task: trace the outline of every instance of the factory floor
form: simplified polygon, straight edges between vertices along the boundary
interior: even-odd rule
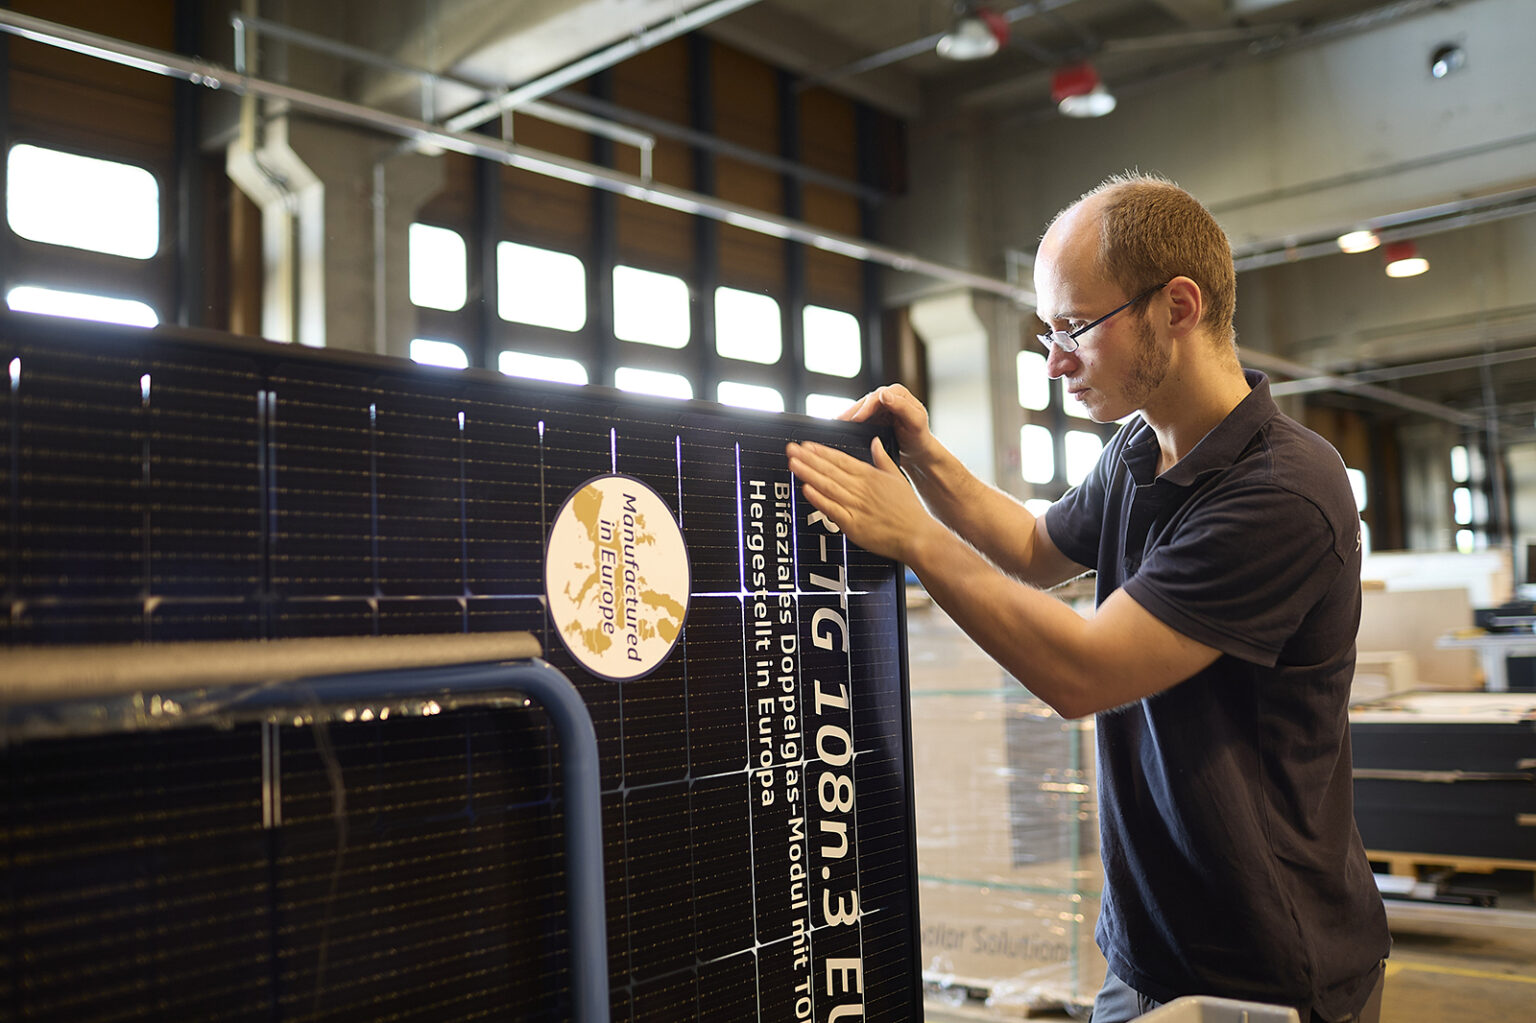
[[[1523,1023],[1536,1020],[1536,900],[1530,886],[1532,875],[1526,872],[1491,881],[1500,890],[1497,909],[1480,909],[1388,901],[1389,919],[1394,941],[1383,999],[1382,1023]],[[958,1010],[930,1004],[925,1013],[925,1023],[972,1023],[1023,1019],[1022,1015],[995,1016],[979,1005]],[[1065,1011],[1035,1015],[1033,1019],[1070,1019]]]
[[[1477,1023],[1536,1020],[1536,912],[1531,909],[1487,910],[1409,906],[1388,906],[1394,945],[1388,968],[1382,1015],[1382,1023]]]

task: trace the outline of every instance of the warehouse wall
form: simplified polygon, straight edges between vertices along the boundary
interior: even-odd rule
[[[1082,120],[966,108],[912,125],[912,190],[888,219],[897,245],[923,245],[1004,276],[1010,251],[1032,253],[1047,219],[1107,174],[1131,168],[1169,175],[1207,202],[1237,246],[1273,245],[1331,236],[1369,217],[1536,185],[1536,83],[1527,48],[1536,31],[1536,6],[1520,0],[1477,0],[1411,16],[1371,31],[1296,45],[1279,53],[1167,76],[1151,88],[1118,90],[1119,107],[1107,118]],[[1417,241],[1433,270],[1420,278],[1386,279],[1379,253],[1323,256],[1246,272],[1240,277],[1237,324],[1242,347],[1341,370],[1383,362],[1423,361],[1536,341],[1536,216],[1528,215],[1425,236]],[[994,379],[998,481],[1022,497],[1055,495],[1018,480],[1018,426],[1039,418],[1017,410],[1010,379]],[[1447,545],[1454,535],[1447,502],[1438,501],[1373,530],[1394,545]],[[1032,318],[1027,312],[994,318],[992,341],[1006,356],[1031,347]],[[1464,46],[1467,67],[1439,81],[1428,75],[1429,53],[1448,40]],[[891,301],[910,301],[935,291],[934,282],[892,274]],[[1444,452],[1461,437],[1452,429],[1448,440],[1410,460],[1443,477]],[[1404,480],[1396,512],[1446,485]],[[1344,450],[1349,438],[1324,419],[1319,428]],[[1394,417],[1394,410],[1356,403],[1356,415]],[[1474,406],[1481,401],[1474,376],[1464,397]],[[1510,491],[1513,501],[1536,500],[1523,486]],[[1304,401],[1289,400],[1287,410],[1306,419]]]

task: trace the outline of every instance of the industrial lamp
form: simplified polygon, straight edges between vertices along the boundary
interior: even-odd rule
[[[1092,65],[1086,62],[1060,67],[1052,74],[1051,91],[1052,98],[1063,115],[1073,117],[1097,117],[1106,115],[1115,109],[1116,99],[1106,88]]]
[[[1420,255],[1413,240],[1387,243],[1382,250],[1386,274],[1390,277],[1397,278],[1410,277],[1425,273],[1429,268],[1428,260]]]
[[[982,5],[964,3],[957,6],[957,18],[952,28],[939,39],[935,50],[941,58],[957,61],[967,61],[983,59],[994,55],[1007,40],[1009,33],[1008,22],[999,14]]]
[[[1375,232],[1369,229],[1358,229],[1341,234],[1335,241],[1342,252],[1347,253],[1361,253],[1373,250],[1380,245],[1380,238]]]

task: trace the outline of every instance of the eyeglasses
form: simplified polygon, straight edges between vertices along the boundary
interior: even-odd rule
[[[1167,286],[1172,281],[1166,281],[1144,291],[1115,309],[1084,326],[1072,332],[1057,330],[1037,335],[1037,339],[1046,349],[1048,353],[1053,346],[1064,353],[1075,352],[1079,346],[1078,338],[1083,334],[1113,317],[1138,302]]]

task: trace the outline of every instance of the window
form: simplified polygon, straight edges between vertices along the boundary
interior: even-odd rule
[[[1465,483],[1470,480],[1470,463],[1468,449],[1464,446],[1458,445],[1451,448],[1450,455],[1451,474],[1454,482]]]
[[[854,403],[856,399],[835,395],[819,393],[808,393],[805,400],[805,410],[807,414],[819,418],[834,419]]]
[[[418,338],[411,341],[410,348],[410,356],[416,363],[464,370],[469,364],[467,353],[460,345],[450,342],[430,339]]]
[[[507,241],[497,245],[498,313],[505,320],[567,331],[576,331],[585,327],[587,316],[586,275],[584,263],[574,255]]]
[[[756,409],[774,412],[783,412],[785,408],[783,396],[778,390],[770,387],[731,381],[720,381],[717,391],[717,398],[720,403],[744,408]]]
[[[862,367],[862,345],[859,319],[850,313],[808,304],[803,311],[804,355],[805,368],[811,372],[847,378],[857,376]]]
[[[514,351],[502,351],[498,358],[498,368],[502,373],[510,376],[570,384],[586,385],[589,381],[588,372],[583,364],[574,359],[552,357]]]
[[[65,291],[33,286],[19,286],[10,290],[6,296],[8,307],[15,311],[45,314],[144,327],[152,327],[158,324],[158,316],[150,306],[140,301]]]
[[[7,214],[9,226],[18,235],[29,240],[146,260],[158,252],[160,215],[158,182],[148,170],[123,163],[77,155],[20,143],[9,151],[7,170]]]
[[[1024,479],[1031,484],[1048,484],[1055,478],[1055,464],[1052,434],[1046,427],[1029,424],[1022,427],[1020,433],[1020,468]]]
[[[411,303],[420,306],[453,311],[463,308],[467,295],[467,250],[463,239],[457,232],[444,228],[416,223],[410,225],[408,237],[409,290]]]
[[[1472,553],[1477,549],[1476,538],[1472,530],[1468,529],[1459,529],[1455,535],[1455,541],[1458,552],[1468,554]]]
[[[720,356],[765,364],[777,363],[782,355],[782,325],[778,303],[771,296],[720,286],[715,292],[716,348]]]
[[[1036,498],[1024,501],[1024,508],[1037,518],[1044,515],[1053,502],[1045,499]]]
[[[614,332],[617,339],[675,349],[686,347],[691,337],[689,294],[687,283],[675,276],[620,265],[613,269]]]
[[[1103,440],[1098,434],[1084,431],[1070,431],[1065,434],[1064,443],[1065,475],[1068,484],[1074,486],[1080,484],[1092,470],[1098,459],[1103,448]]]
[[[1452,492],[1455,522],[1460,525],[1469,525],[1473,522],[1472,491],[1466,487],[1457,487]]]
[[[1050,380],[1046,371],[1046,357],[1035,351],[1020,351],[1016,357],[1016,370],[1019,405],[1024,408],[1038,411],[1045,410],[1049,404]]]
[[[615,383],[620,389],[631,392],[683,399],[690,399],[694,396],[692,384],[686,377],[673,373],[630,367],[619,367],[615,372]]]
[[[1365,473],[1361,470],[1352,468],[1345,468],[1347,473],[1358,511],[1363,512],[1367,506],[1368,496]]]

